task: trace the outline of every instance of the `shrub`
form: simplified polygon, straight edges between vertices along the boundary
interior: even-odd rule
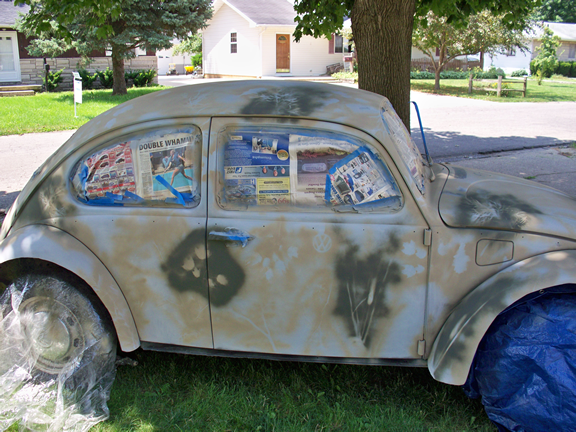
[[[142,70],[133,78],[135,87],[143,87],[147,86],[152,83],[154,78],[156,75],[156,70],[152,69],[148,69],[150,70]]]
[[[43,80],[45,87],[46,91],[51,91],[55,90],[62,81],[63,79],[61,75],[64,70],[65,69],[61,69],[61,70],[53,72],[49,71],[46,76],[44,74]]]
[[[514,77],[522,77],[528,74],[526,70],[522,69],[523,70],[516,70],[512,72],[511,76]]]
[[[90,89],[92,88],[95,81],[98,77],[98,74],[96,73],[91,74],[86,70],[82,68],[78,68],[78,72],[82,79],[82,85],[84,89]]]
[[[479,68],[474,68],[474,78],[477,79],[497,79],[499,75],[500,76],[504,78],[507,76],[501,68],[496,68],[493,66],[487,71],[483,71]]]
[[[447,71],[442,71],[440,74],[440,78],[443,79],[468,79],[470,74],[470,72],[463,71],[459,70],[445,70]]]
[[[565,77],[572,77],[576,76],[576,62],[572,61],[562,61],[560,62],[559,62],[558,66],[555,71],[555,73],[561,75]]]
[[[338,80],[352,80],[355,82],[359,81],[358,80],[358,73],[356,72],[338,72],[331,75],[334,78]]]
[[[410,78],[413,79],[434,79],[435,77],[434,73],[426,71],[414,70],[410,72]]]
[[[113,71],[109,68],[107,67],[105,71],[101,71],[97,70],[96,73],[98,76],[100,82],[103,87],[108,89],[113,87]]]
[[[191,62],[193,67],[200,66],[202,66],[202,53],[197,53],[191,58]]]

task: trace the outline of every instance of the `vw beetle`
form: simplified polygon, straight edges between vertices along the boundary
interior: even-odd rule
[[[122,104],[85,124],[36,171],[9,211],[0,231],[0,278],[4,290],[21,297],[11,308],[32,313],[24,339],[34,354],[35,367],[47,375],[87,362],[97,369],[115,354],[116,340],[126,353],[138,348],[222,356],[228,355],[310,361],[427,367],[436,380],[457,386],[482,374],[472,364],[483,356],[481,342],[489,330],[498,335],[497,317],[515,315],[515,307],[551,296],[570,299],[576,283],[576,199],[555,190],[513,177],[435,163],[422,157],[387,99],[368,92],[324,84],[259,80],[201,84],[157,92]],[[528,387],[522,397],[528,401],[539,393]],[[573,374],[555,380],[575,380]],[[558,324],[562,329],[571,314]]]

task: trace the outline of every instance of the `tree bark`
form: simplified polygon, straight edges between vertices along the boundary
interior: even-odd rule
[[[113,90],[112,95],[123,95],[127,94],[127,90],[125,78],[124,61],[121,50],[121,47],[115,44],[112,44],[112,58],[113,80]]]
[[[415,9],[415,0],[355,0],[351,13],[352,30],[354,35],[359,64],[358,77],[359,88],[380,94],[388,98],[406,127],[410,130],[410,77],[412,34]]]

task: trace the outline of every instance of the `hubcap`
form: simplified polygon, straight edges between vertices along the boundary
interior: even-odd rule
[[[30,351],[30,356],[35,362],[35,367],[44,372],[52,374],[58,374],[68,367],[72,367],[81,357],[85,347],[85,342],[82,329],[77,318],[71,310],[53,298],[43,297],[34,297],[22,302],[20,307],[21,321],[23,325],[25,340]]]

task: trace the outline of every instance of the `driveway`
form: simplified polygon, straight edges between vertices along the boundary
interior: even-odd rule
[[[411,92],[411,99],[417,102],[420,110],[426,139],[431,155],[438,160],[449,160],[464,156],[522,149],[576,142],[576,102],[549,102],[545,103],[505,102],[495,102],[445,96],[416,92]],[[411,131],[416,143],[422,142],[415,110],[411,112]]]

